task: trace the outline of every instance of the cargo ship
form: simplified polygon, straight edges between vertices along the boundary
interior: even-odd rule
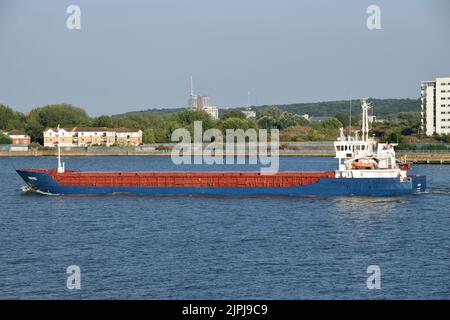
[[[308,197],[325,196],[396,196],[420,193],[426,191],[426,175],[409,175],[410,164],[396,160],[395,144],[379,143],[369,135],[368,109],[371,107],[367,100],[362,99],[362,127],[361,134],[356,132],[345,135],[343,128],[334,144],[338,166],[335,171],[317,172],[280,172],[268,175],[257,172],[97,172],[66,170],[61,160],[61,153],[58,145],[58,166],[54,169],[20,169],[16,171],[26,183],[26,190],[51,195],[104,195],[125,194],[148,195],[202,195],[225,196],[304,196]]]

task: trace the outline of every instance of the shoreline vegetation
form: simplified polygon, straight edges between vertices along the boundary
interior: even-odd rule
[[[149,144],[161,145],[164,150],[164,145],[171,143],[172,132],[179,128],[186,128],[192,135],[195,121],[202,121],[203,132],[213,128],[223,131],[230,129],[268,129],[278,129],[280,133],[280,152],[299,155],[305,154],[304,148],[291,145],[297,143],[327,143],[327,141],[334,141],[339,134],[339,129],[343,127],[346,134],[360,130],[361,118],[359,100],[352,100],[353,112],[350,114],[350,101],[335,101],[281,105],[250,106],[257,116],[249,119],[244,112],[247,108],[220,109],[220,119],[214,120],[206,112],[181,109],[153,109],[109,116],[90,117],[84,109],[67,104],[53,104],[36,108],[27,113],[18,112],[0,103],[0,131],[23,130],[31,137],[30,154],[48,154],[43,145],[43,131],[50,127],[74,127],[78,126],[140,129],[143,133],[143,147]],[[370,131],[373,136],[380,141],[399,144],[396,150],[401,151],[430,153],[430,150],[436,150],[435,154],[449,151],[450,135],[435,135],[431,137],[425,137],[421,135],[420,99],[369,99],[373,107],[370,112],[371,117]],[[0,134],[0,144],[10,144],[8,138]],[[115,149],[108,149],[110,154],[123,154]],[[103,147],[91,145],[87,148]],[[80,150],[79,154],[90,154]],[[310,152],[323,154],[324,151]],[[0,155],[5,155],[6,151],[1,151]],[[19,151],[13,151],[17,156]]]

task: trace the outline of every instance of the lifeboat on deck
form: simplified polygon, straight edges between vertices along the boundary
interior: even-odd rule
[[[353,161],[352,164],[352,168],[355,169],[366,169],[371,170],[375,168],[374,163],[368,162],[363,162]]]

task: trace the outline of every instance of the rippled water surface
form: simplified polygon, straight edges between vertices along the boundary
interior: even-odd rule
[[[389,198],[376,198],[160,197],[143,196],[73,197],[32,195],[21,192],[22,181],[13,168],[34,167],[49,168],[55,164],[55,158],[37,157],[33,158],[0,158],[0,298],[43,299],[111,298],[138,299],[346,299],[354,298],[450,299],[450,166],[416,165],[413,172],[428,175],[428,194]],[[248,170],[256,168],[247,166],[212,167],[208,166],[174,166],[168,157],[85,157],[65,159],[67,168],[90,170]],[[335,158],[281,157],[281,170],[334,170]],[[67,290],[66,267],[77,264],[81,269],[81,290]],[[366,284],[368,265],[378,265],[381,269],[381,290],[368,290]]]

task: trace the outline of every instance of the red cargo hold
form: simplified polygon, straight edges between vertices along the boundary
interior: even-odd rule
[[[125,173],[117,172],[85,172],[67,171],[59,175],[56,171],[52,170],[49,172],[55,180],[62,185],[73,186],[92,186],[103,187],[116,186],[139,187],[243,187],[289,187],[317,183],[320,178],[332,178],[335,176],[333,172],[307,172],[303,173],[295,172],[282,172],[272,175],[262,175],[256,172],[129,172]]]

